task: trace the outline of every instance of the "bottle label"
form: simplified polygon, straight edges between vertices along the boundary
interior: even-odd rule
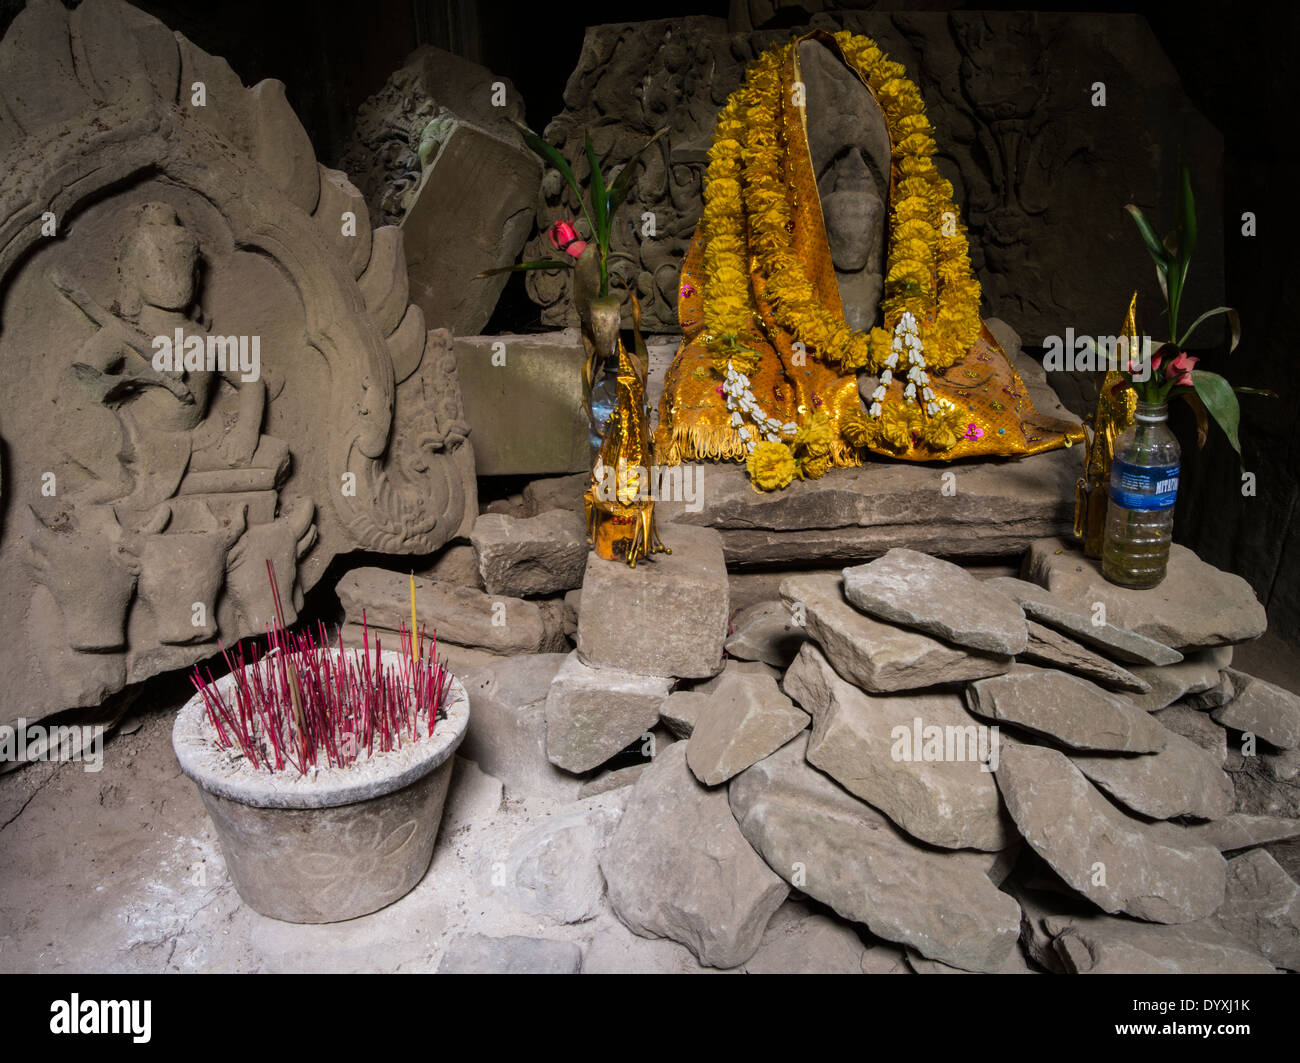
[[[1149,511],[1170,509],[1174,507],[1177,495],[1180,465],[1152,466],[1139,466],[1116,459],[1113,463],[1109,498],[1116,504],[1130,510]]]

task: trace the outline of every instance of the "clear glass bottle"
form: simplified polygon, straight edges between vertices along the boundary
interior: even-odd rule
[[[606,360],[601,377],[593,388],[590,396],[592,412],[595,419],[595,426],[589,426],[589,445],[593,462],[602,443],[607,422],[617,404],[617,391],[618,357],[614,355]]]
[[[1179,443],[1167,424],[1167,404],[1138,402],[1134,424],[1121,433],[1115,441],[1102,560],[1102,575],[1112,583],[1133,588],[1149,588],[1158,585],[1166,576],[1181,458]]]

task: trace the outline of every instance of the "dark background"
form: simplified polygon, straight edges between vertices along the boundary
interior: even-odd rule
[[[1290,51],[1300,36],[1300,5],[1186,0],[1180,3],[1109,5],[1091,10],[1143,13],[1178,71],[1188,95],[1225,136],[1224,215],[1220,220],[1201,216],[1201,226],[1223,225],[1228,302],[1241,312],[1244,340],[1234,356],[1203,350],[1204,367],[1224,372],[1232,382],[1272,388],[1282,399],[1243,398],[1244,467],[1257,476],[1257,495],[1243,498],[1238,460],[1215,428],[1203,453],[1195,451],[1193,425],[1185,410],[1175,410],[1174,426],[1184,444],[1184,473],[1174,537],[1197,550],[1208,561],[1246,576],[1269,607],[1271,628],[1293,643],[1300,643],[1300,524],[1295,520],[1300,493],[1300,419],[1295,414],[1300,388],[1293,309],[1300,280],[1292,234],[1295,191],[1300,170],[1293,118],[1299,73]],[[344,150],[357,107],[418,44],[428,43],[456,52],[510,78],[526,102],[529,123],[539,131],[562,106],[563,85],[578,60],[585,25],[697,14],[728,15],[726,0],[692,3],[664,0],[643,6],[598,4],[589,0],[550,3],[456,0],[229,0],[141,0],[140,6],[211,53],[225,57],[248,85],[268,76],[281,79],[323,162],[335,163]],[[940,10],[1022,10],[1026,5],[989,2],[913,4],[843,0],[840,6]],[[1099,264],[1099,268],[1151,269],[1135,233],[1129,262]],[[0,0],[0,32],[23,6],[22,0]],[[1253,239],[1241,235],[1241,214],[1254,212],[1259,232]],[[807,19],[799,10],[785,10],[771,26],[799,24]],[[1079,11],[1085,4],[1036,4],[1040,10]],[[1171,203],[1157,213],[1169,218]]]

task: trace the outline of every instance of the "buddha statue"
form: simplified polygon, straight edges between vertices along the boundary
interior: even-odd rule
[[[1036,412],[1022,380],[980,317],[980,288],[971,271],[967,238],[954,203],[953,190],[932,161],[938,148],[917,86],[865,36],[817,31],[761,54],[718,116],[705,179],[704,210],[682,269],[678,308],[684,340],[667,374],[656,436],[656,459],[663,465],[705,459],[744,461],[756,489],[769,490],[860,462],[865,453],[912,461],[1024,456],[1084,441],[1083,428]]]

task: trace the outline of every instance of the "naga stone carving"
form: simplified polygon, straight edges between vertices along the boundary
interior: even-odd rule
[[[530,234],[541,175],[539,160],[524,145],[515,124],[524,122],[522,100],[509,81],[468,60],[426,45],[418,49],[359,110],[353,139],[340,165],[354,177],[373,213],[385,222],[402,226],[412,302],[419,306],[431,326],[449,328],[456,336],[477,335],[486,327],[509,275],[480,276],[485,272],[513,264]]]
[[[353,136],[339,165],[361,190],[377,224],[401,224],[421,182],[423,153],[425,162],[433,156],[457,122],[468,122],[504,140],[518,140],[513,122],[525,122],[523,102],[510,81],[458,55],[427,45],[413,51],[380,89],[358,108]],[[492,103],[495,92],[499,105]]]
[[[278,81],[246,88],[226,64],[121,0],[87,0],[71,12],[54,0],[31,0],[0,44],[0,152],[9,161],[0,179],[0,609],[11,623],[0,649],[5,688],[0,724],[97,704],[129,683],[194,663],[266,627],[271,603],[267,561],[273,565],[289,623],[333,557],[351,549],[425,554],[466,531],[477,509],[474,470],[449,334],[427,331],[419,308],[410,305],[400,230],[371,227],[365,200],[340,172],[322,168]]]
[[[1138,282],[1145,302],[1160,301],[1144,247],[1122,206],[1172,209],[1180,144],[1206,212],[1214,216],[1222,201],[1222,137],[1192,105],[1172,65],[1140,15],[1013,12],[914,12],[837,11],[812,14],[807,27],[867,34],[906,69],[922,91],[941,151],[934,162],[955,187],[957,209],[970,232],[972,262],[984,291],[986,312],[1005,319],[1032,345],[1073,328],[1077,335],[1109,335]],[[582,138],[588,130],[605,171],[624,162],[651,133],[668,125],[668,136],[645,154],[614,225],[612,249],[626,256],[612,266],[641,298],[642,326],[651,331],[677,332],[677,278],[702,205],[702,182],[716,116],[752,58],[803,28],[735,29],[760,24],[786,4],[757,1],[733,5],[733,20],[703,16],[591,27],[565,90],[563,111],[547,126],[546,137],[572,162],[580,185],[588,178]],[[831,72],[812,67],[806,76],[808,97],[820,96],[818,113],[858,118],[856,149],[818,174],[831,236],[870,235],[871,119],[856,92]],[[568,271],[529,273],[527,288],[549,327],[576,325]],[[579,205],[556,173],[544,178],[534,236],[523,252],[526,259],[548,257],[546,230],[555,219],[580,217]],[[1223,300],[1222,233],[1205,230],[1188,304],[1218,306]],[[869,240],[846,241],[835,265],[843,291],[847,272],[864,289],[872,272],[855,261],[872,253]],[[811,146],[849,142],[833,124],[826,131],[809,130]],[[845,301],[871,305],[866,290]]]

